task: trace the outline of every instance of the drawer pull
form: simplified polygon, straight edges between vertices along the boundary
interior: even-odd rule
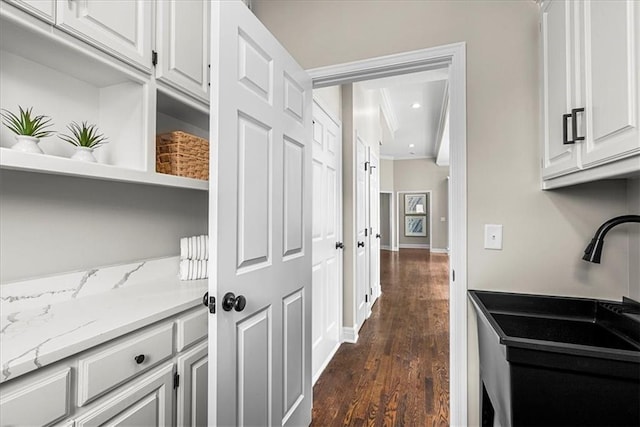
[[[134,360],[135,360],[137,364],[142,364],[145,360],[145,355],[141,354],[136,356],[135,355]]]

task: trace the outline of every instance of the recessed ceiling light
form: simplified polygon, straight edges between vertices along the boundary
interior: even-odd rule
[[[411,106],[413,109],[417,109],[421,107],[421,104],[416,102],[411,105]]]
[[[409,148],[411,148],[415,147],[415,144],[409,144]]]

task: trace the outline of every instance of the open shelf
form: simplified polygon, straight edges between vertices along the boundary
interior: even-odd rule
[[[5,148],[0,148],[0,169],[27,171],[49,174],[72,176],[93,179],[124,182],[182,188],[207,191],[209,183],[206,181],[132,169],[97,163],[90,163],[56,156],[26,153]]]

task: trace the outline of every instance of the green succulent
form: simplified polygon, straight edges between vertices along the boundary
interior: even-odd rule
[[[6,109],[2,109],[1,115],[3,120],[3,124],[9,128],[13,132],[17,135],[25,136],[29,136],[37,138],[42,138],[50,136],[54,133],[48,129],[52,126],[51,120],[48,116],[40,115],[33,117],[32,111],[32,107],[25,110],[19,105],[19,116]]]
[[[77,147],[96,148],[108,143],[108,139],[102,134],[99,135],[97,125],[93,124],[87,124],[87,122],[83,122],[80,124],[73,122],[67,126],[72,135],[60,134],[59,137],[63,140]]]

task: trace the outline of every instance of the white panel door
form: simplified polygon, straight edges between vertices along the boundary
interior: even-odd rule
[[[369,156],[369,220],[370,228],[369,241],[370,277],[370,309],[381,294],[380,275],[380,239],[381,235],[380,224],[380,196],[379,173],[379,160],[375,154],[370,149]]]
[[[312,282],[312,377],[315,382],[337,349],[340,343],[340,324],[342,297],[342,213],[341,166],[342,149],[341,126],[330,117],[319,104],[314,102],[313,109],[313,214],[312,239],[313,243]]]
[[[312,100],[311,79],[241,1],[221,1],[212,3],[212,56],[211,135],[212,147],[209,234],[214,236],[211,251],[213,255],[209,294],[217,296],[218,314],[210,316],[209,330],[216,336],[210,342],[209,357],[217,356],[209,377],[209,422],[222,426],[257,426],[306,425],[310,424],[312,399],[311,376],[311,165]]]
[[[570,117],[563,116],[570,113],[574,100],[573,85],[575,69],[575,65],[572,61],[572,8],[575,2],[563,0],[552,0],[543,5],[541,29],[542,30],[544,87],[543,88],[543,178],[549,178],[569,173],[578,169],[578,150],[575,144],[564,144],[563,130],[566,125],[568,141],[573,139],[571,130],[572,126]]]
[[[152,66],[152,46],[151,48],[153,2],[146,0],[70,0],[66,1],[57,1],[57,25],[87,42],[123,60],[146,70],[150,70]]]
[[[640,153],[640,64],[640,5],[637,0],[612,1],[594,0],[580,3],[583,20],[583,34],[581,52],[584,63],[584,102],[580,104],[585,110],[586,137],[583,143],[582,154],[582,164],[587,167]]]
[[[367,219],[368,213],[368,174],[366,145],[359,135],[356,135],[356,204],[355,208],[356,223],[355,262],[356,272],[355,295],[354,299],[355,303],[355,314],[356,332],[361,328],[368,315],[369,309],[368,305],[369,297],[369,274],[367,240],[368,240],[368,223]]]
[[[157,17],[156,42],[158,53],[158,63],[156,67],[156,77],[160,80],[208,103],[209,99],[209,54],[210,24],[210,6],[208,1],[194,0],[164,0],[157,3]]]

